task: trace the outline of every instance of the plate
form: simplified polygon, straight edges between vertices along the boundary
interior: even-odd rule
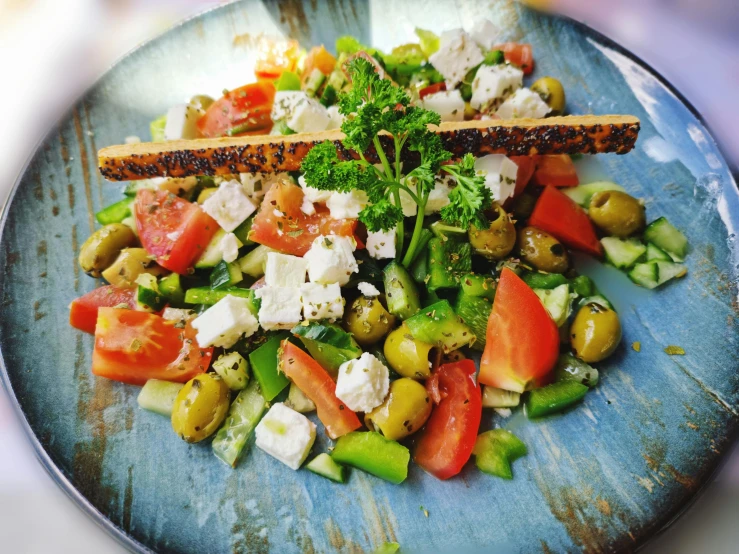
[[[185,552],[363,552],[394,539],[408,551],[628,551],[642,544],[676,517],[709,479],[736,435],[739,394],[735,227],[739,224],[739,197],[727,165],[700,117],[668,83],[635,57],[583,25],[529,11],[511,2],[439,1],[374,1],[285,2],[244,1],[226,5],[185,22],[131,53],[106,73],[39,146],[18,182],[4,215],[0,255],[0,340],[4,381],[44,465],[72,498],[125,545],[136,551]],[[337,36],[351,34],[384,50],[412,40],[415,25],[431,29],[469,27],[480,17],[489,17],[515,40],[533,43],[537,67],[534,76],[555,75],[564,83],[571,113],[630,113],[642,118],[642,130],[636,149],[627,156],[605,155],[581,162],[581,173],[593,178],[609,176],[646,201],[649,217],[664,215],[686,232],[692,246],[688,277],[653,293],[633,286],[624,275],[583,259],[578,265],[592,274],[621,314],[624,330],[623,346],[602,368],[602,382],[577,410],[534,423],[518,415],[505,421],[486,414],[483,425],[506,424],[528,444],[530,454],[514,465],[515,480],[492,479],[470,466],[450,482],[439,482],[414,466],[403,486],[394,486],[356,470],[342,487],[305,471],[294,472],[253,447],[235,471],[214,459],[208,445],[189,445],[175,438],[165,418],[137,409],[137,389],[90,375],[91,338],[68,327],[68,302],[100,284],[80,272],[75,261],[78,248],[94,227],[93,213],[121,196],[119,187],[103,181],[96,170],[96,150],[133,134],[147,138],[149,121],[196,92],[214,95],[253,79],[254,39],[260,33],[293,35],[305,45],[332,44]],[[684,347],[685,356],[668,356],[663,349],[670,344]]]

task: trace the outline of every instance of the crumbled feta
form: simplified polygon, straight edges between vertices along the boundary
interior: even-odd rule
[[[304,193],[304,197],[309,199],[313,203],[326,203],[334,192],[327,190],[321,190],[308,185],[303,174],[298,178],[298,182]]]
[[[298,101],[295,105],[290,115],[286,120],[288,127],[294,131],[299,133],[310,132],[316,132],[326,130],[331,121],[330,117],[326,108],[318,101],[312,98],[306,96]]]
[[[505,99],[513,94],[523,86],[523,71],[511,65],[502,64],[500,65],[488,66],[484,65],[479,68],[471,85],[472,95],[470,103],[473,108],[482,111],[498,107]]]
[[[162,318],[166,320],[175,321],[185,321],[194,315],[194,311],[187,309],[182,309],[167,307],[162,313]]]
[[[299,288],[289,287],[283,287],[265,286],[255,290],[255,296],[262,300],[258,314],[261,327],[266,330],[281,329],[290,329],[301,321],[302,306]]]
[[[271,112],[271,118],[273,121],[288,120],[292,115],[297,105],[302,101],[310,97],[303,91],[276,91]]]
[[[427,95],[421,100],[424,109],[430,110],[436,112],[440,115],[442,121],[463,121],[465,104],[460,91],[457,88],[452,90],[442,91]]]
[[[262,450],[294,470],[298,470],[307,457],[312,447],[316,437],[316,425],[305,416],[299,413],[282,403],[276,403],[268,410],[255,429],[255,444]]]
[[[231,232],[235,229],[254,212],[257,208],[254,203],[250,200],[240,182],[235,180],[222,183],[219,187],[217,191],[210,196],[202,205],[202,209],[216,221],[226,232]]]
[[[343,123],[344,117],[339,111],[338,105],[333,105],[329,107],[328,106],[327,110],[330,120],[327,130],[335,129],[339,129]]]
[[[456,184],[455,179],[449,175],[436,175],[434,187],[430,192],[424,211],[425,215],[430,215],[438,212],[450,203],[449,194]]]
[[[360,282],[357,286],[358,289],[363,296],[372,298],[380,295],[380,291],[372,284],[368,282]]]
[[[317,212],[314,205],[307,196],[304,195],[301,205],[301,211],[307,215],[313,215]]]
[[[261,173],[241,173],[239,177],[247,195],[255,202],[259,202],[271,187],[274,183],[286,180],[290,180],[289,174],[285,172],[273,173],[275,174]]]
[[[277,287],[299,288],[305,281],[307,269],[307,261],[302,258],[277,252],[268,252],[265,267],[264,278],[266,286]]]
[[[353,238],[334,235],[325,236],[321,235],[314,240],[309,250],[303,258],[308,262],[308,273],[310,281],[324,284],[337,283],[344,285],[348,282],[352,273],[358,272],[358,265],[354,256],[355,244]]]
[[[478,175],[485,175],[485,185],[490,189],[493,199],[499,203],[503,203],[507,198],[512,197],[514,193],[518,167],[514,162],[504,155],[500,154],[491,154],[475,159],[475,169]]]
[[[463,80],[469,70],[483,62],[484,57],[479,47],[468,33],[459,28],[441,33],[439,50],[429,57],[429,61],[445,78],[449,90],[453,89]]]
[[[196,123],[203,113],[189,104],[179,104],[170,108],[167,113],[164,134],[165,140],[192,139],[200,138],[200,133],[197,128]]]
[[[236,236],[232,233],[228,233],[221,239],[220,246],[224,261],[230,263],[237,259],[239,249],[242,244]]]
[[[542,99],[537,93],[527,88],[521,88],[503,102],[495,114],[504,119],[525,118],[543,118],[552,110]]]
[[[472,28],[469,33],[472,38],[483,50],[488,51],[492,50],[494,46],[500,42],[499,39],[501,34],[501,30],[489,20],[485,19],[481,20],[478,20]]]
[[[368,232],[368,237],[366,247],[369,256],[376,259],[381,259],[394,258],[396,254],[396,228],[394,227],[388,231]]]
[[[196,318],[192,323],[192,327],[197,331],[196,339],[200,347],[206,347],[215,346],[227,348],[232,347],[242,335],[248,337],[255,333],[259,326],[258,321],[250,311],[248,299],[231,295],[227,295]]]
[[[366,192],[356,189],[345,193],[337,192],[333,192],[326,203],[326,205],[329,209],[331,218],[336,219],[356,219],[361,211],[366,207],[369,201]]]
[[[380,360],[366,351],[360,358],[347,361],[340,366],[335,393],[337,397],[352,411],[369,412],[383,402],[388,392],[389,386],[389,370]]]
[[[306,320],[319,320],[323,319],[336,320],[343,316],[345,302],[341,294],[341,286],[337,283],[328,284],[328,285],[317,283],[304,283],[300,288],[303,310],[303,315]]]

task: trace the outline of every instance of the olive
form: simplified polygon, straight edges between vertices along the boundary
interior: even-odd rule
[[[204,188],[199,194],[197,198],[197,203],[202,205],[207,199],[215,193],[219,189],[216,187],[212,187],[208,188]]]
[[[493,204],[492,208],[494,212],[489,225],[488,229],[482,230],[477,229],[473,224],[468,231],[469,240],[476,252],[489,258],[494,259],[501,259],[508,255],[515,245],[516,239],[516,230],[508,214],[497,204]]]
[[[196,95],[191,98],[189,104],[196,108],[203,110],[207,110],[215,101],[213,98],[207,95],[199,94],[201,95]]]
[[[171,420],[174,431],[184,440],[191,443],[199,442],[214,433],[219,427],[227,415],[230,404],[230,389],[220,377],[208,373],[199,375],[187,382],[177,395],[174,403]]]
[[[531,90],[537,93],[551,109],[551,115],[561,115],[564,111],[566,100],[565,91],[560,81],[552,77],[547,76],[537,80],[530,86]]]
[[[402,325],[387,335],[384,343],[383,352],[390,366],[399,374],[404,377],[423,379],[427,378],[431,371],[429,357],[434,345],[417,340],[413,337],[407,326]]]
[[[518,242],[521,258],[526,262],[539,270],[551,273],[562,273],[567,270],[569,263],[567,252],[561,243],[551,235],[541,230],[534,227],[525,227],[519,233]]]
[[[591,198],[589,206],[589,216],[596,226],[609,236],[626,237],[641,231],[645,227],[646,221],[644,206],[636,199],[628,194],[620,191],[603,191],[594,194]]]
[[[101,273],[113,263],[123,248],[134,245],[137,241],[136,237],[130,227],[120,223],[106,225],[92,234],[84,243],[81,248],[78,260],[81,267],[85,272],[94,277],[100,277]]]
[[[348,331],[353,334],[357,342],[362,345],[369,345],[375,343],[388,333],[395,323],[395,316],[389,313],[382,304],[379,298],[372,298],[364,296],[359,296],[351,305],[345,317],[345,326]]]
[[[590,363],[598,362],[613,354],[621,339],[621,327],[619,318],[615,311],[596,303],[590,303],[579,309],[570,328],[570,338],[573,351],[576,356],[585,362]]]
[[[145,273],[153,275],[157,277],[167,274],[167,270],[158,265],[150,255],[142,248],[124,248],[120,253],[113,263],[102,273],[102,277],[109,283],[121,287],[131,287],[135,285],[136,280],[141,274]]]
[[[432,410],[432,403],[423,385],[410,378],[401,378],[392,382],[389,389],[389,393],[384,402],[365,416],[365,424],[371,429],[377,430],[387,438],[393,440],[399,440],[415,432],[422,427],[429,417]]]

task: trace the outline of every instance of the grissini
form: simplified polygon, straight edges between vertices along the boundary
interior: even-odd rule
[[[99,170],[105,178],[115,181],[139,180],[158,176],[181,177],[196,175],[221,175],[241,173],[298,171],[303,158],[314,145],[327,140],[335,144],[341,157],[349,160],[353,154],[340,143],[344,135],[338,130],[280,136],[268,135],[185,140],[112,146],[99,150]],[[489,120],[455,122],[445,122],[432,129],[441,135],[446,149],[459,157],[467,153],[477,156],[498,153],[507,155],[625,153],[633,149],[640,127],[639,118],[628,115],[554,117],[543,119]],[[392,141],[382,140],[383,147],[388,154],[392,154]],[[370,161],[379,161],[375,151],[365,153]],[[403,151],[402,158],[412,160],[414,153]]]

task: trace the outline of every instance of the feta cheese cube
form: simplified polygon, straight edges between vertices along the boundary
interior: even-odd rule
[[[478,175],[485,175],[485,185],[490,189],[493,199],[499,203],[503,203],[507,198],[512,197],[514,193],[518,167],[514,162],[504,155],[500,154],[491,154],[475,159],[475,169]]]
[[[265,286],[255,290],[255,296],[262,300],[258,314],[261,327],[266,330],[283,329],[290,329],[301,321],[302,306],[299,288],[287,287]]]
[[[317,212],[314,205],[307,196],[304,195],[301,205],[301,211],[307,215],[313,215]]]
[[[313,203],[326,203],[334,193],[331,191],[317,189],[308,185],[303,174],[298,179],[298,183],[303,190],[305,198],[309,199]]]
[[[233,262],[238,256],[238,250],[243,245],[233,233],[228,233],[220,240],[220,248],[223,256],[223,260],[229,263]]]
[[[276,91],[274,99],[271,114],[271,118],[273,121],[288,120],[292,115],[297,105],[302,101],[309,98],[304,91],[291,91]]]
[[[357,286],[358,289],[363,296],[371,298],[376,297],[380,295],[380,291],[372,284],[368,282],[360,282]]]
[[[537,93],[527,88],[521,88],[503,102],[495,114],[504,119],[525,118],[543,118],[552,110],[542,99]]]
[[[445,78],[449,90],[453,89],[462,81],[469,70],[483,62],[484,57],[479,47],[468,33],[459,28],[441,33],[439,50],[429,57],[429,61]]]
[[[306,320],[315,320],[328,319],[333,321],[343,316],[345,302],[341,294],[341,286],[337,283],[328,284],[328,285],[317,283],[304,283],[300,288],[303,310],[303,315]]]
[[[360,358],[347,361],[340,365],[335,394],[349,409],[366,413],[383,403],[389,388],[389,370],[380,360],[366,351]]]
[[[478,20],[472,28],[469,33],[472,38],[483,50],[488,51],[492,50],[494,46],[500,42],[501,30],[489,20],[485,19],[481,20]]]
[[[192,139],[200,138],[200,133],[197,128],[196,124],[202,113],[197,109],[189,104],[179,104],[170,108],[167,113],[164,134],[165,140]]]
[[[446,206],[450,203],[449,194],[456,184],[454,178],[449,175],[436,175],[434,187],[430,192],[425,209],[425,215],[430,215],[434,213],[440,212],[442,208]]]
[[[191,310],[187,309],[182,309],[167,307],[162,313],[162,318],[166,320],[173,321],[186,321],[192,317],[196,313]]]
[[[314,240],[309,250],[303,258],[308,261],[308,274],[311,282],[326,284],[337,283],[343,286],[348,282],[352,273],[358,272],[358,265],[353,254],[356,246],[354,240],[348,237],[332,235],[325,236],[321,235]]]
[[[473,108],[482,111],[497,107],[507,98],[523,86],[523,71],[511,65],[503,64],[499,65],[489,66],[484,65],[479,68],[471,85],[472,95],[470,103]]]
[[[259,173],[241,173],[239,177],[247,195],[254,201],[258,203],[264,196],[274,183],[286,180],[290,180],[289,174],[285,172],[273,173],[275,174]]]
[[[228,232],[232,232],[258,208],[255,205],[249,198],[240,182],[235,180],[222,183],[217,190],[203,203],[202,208],[206,213],[215,219],[219,226]]]
[[[298,133],[325,131],[331,122],[330,117],[326,108],[318,101],[313,98],[306,97],[298,102],[295,107],[290,116],[286,121],[288,127]]]
[[[305,279],[307,270],[307,261],[302,258],[277,252],[269,252],[267,255],[264,278],[266,286],[277,287],[298,288],[305,283]]]
[[[425,96],[421,101],[424,109],[430,110],[438,113],[441,117],[441,121],[463,121],[465,104],[460,91],[457,89],[442,91]]]
[[[343,123],[344,117],[339,111],[338,105],[333,105],[329,107],[328,106],[327,110],[330,120],[328,125],[327,130],[335,129],[339,129]]]
[[[383,259],[394,258],[396,254],[396,228],[393,228],[388,231],[368,232],[368,237],[366,247],[369,256],[376,259]]]
[[[331,194],[326,204],[329,209],[332,219],[356,219],[361,211],[367,206],[369,200],[367,195],[364,191],[356,189],[346,193],[335,192]]]
[[[298,470],[307,457],[312,447],[316,437],[316,425],[303,415],[282,403],[276,403],[268,410],[255,429],[255,444],[262,450],[294,470]]]
[[[228,295],[205,311],[192,322],[192,326],[197,332],[196,339],[200,347],[206,347],[215,346],[228,348],[234,345],[242,335],[248,337],[255,333],[258,329],[259,325],[257,320],[251,312],[249,306],[249,301],[245,298]]]

